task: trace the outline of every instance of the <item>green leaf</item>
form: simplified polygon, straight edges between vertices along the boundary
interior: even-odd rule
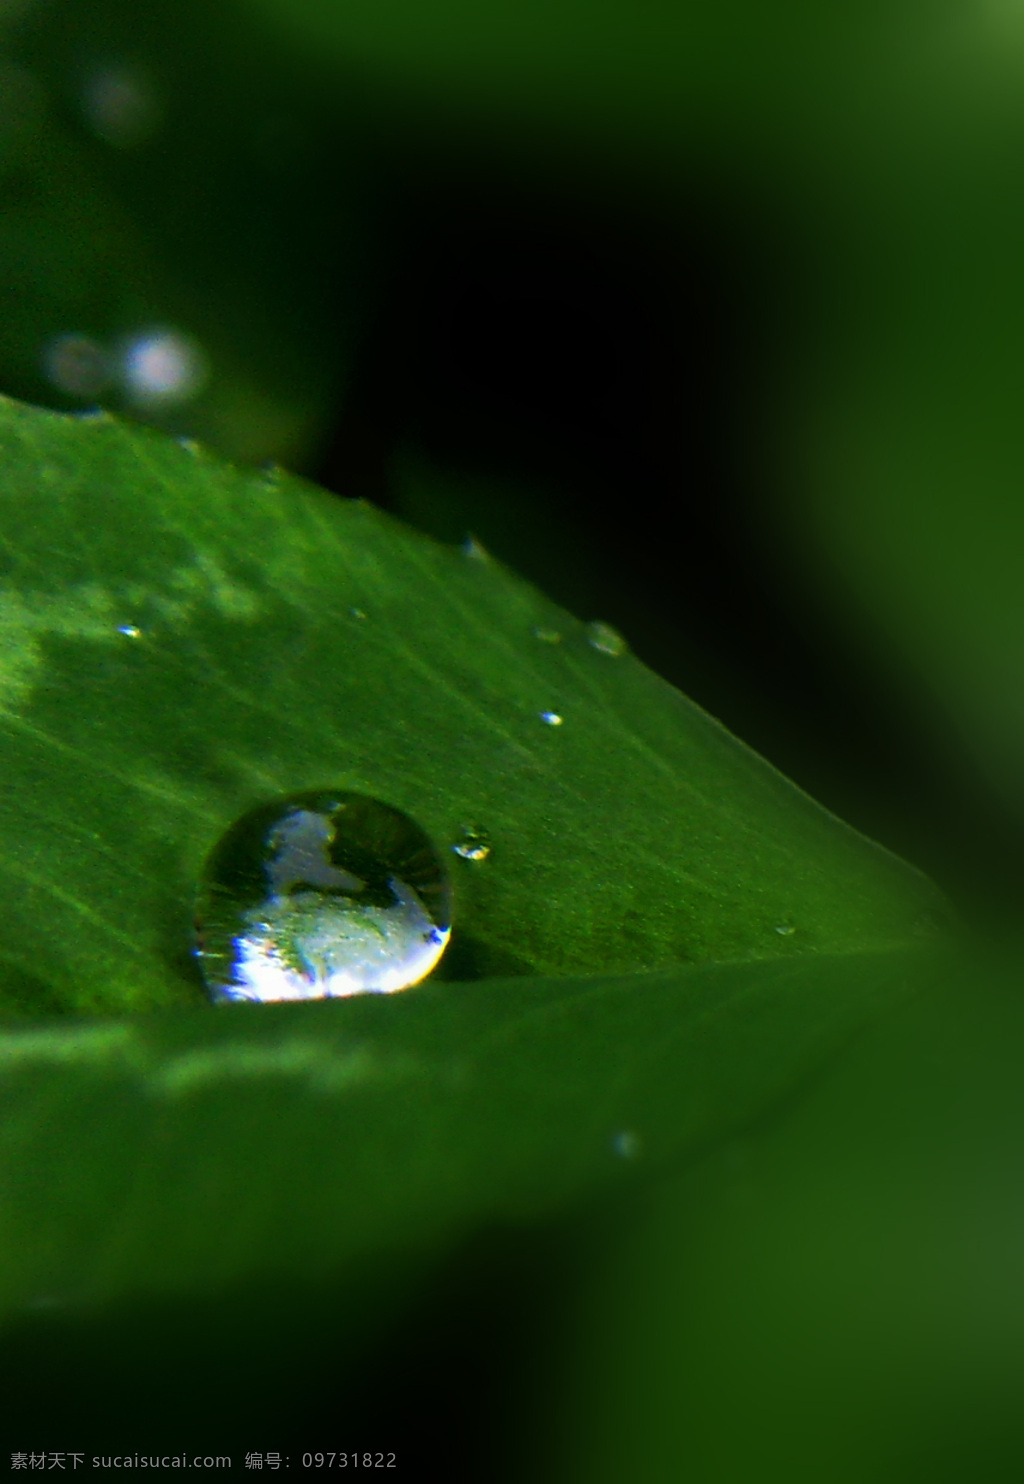
[[[300,1273],[307,1283],[342,1277],[374,1254],[428,1252],[486,1219],[531,1219],[557,1211],[574,1198],[682,1156],[745,1121],[842,1045],[865,1019],[903,999],[913,958],[899,954],[800,958],[561,981],[520,979],[458,985],[433,983],[405,994],[286,1006],[231,1005],[216,1011],[7,1031],[0,1039],[5,1111],[0,1139],[2,1309],[85,1307],[143,1295],[156,1299]]]
[[[867,235],[834,288],[837,300],[859,278],[858,302],[871,301],[856,325],[839,321],[831,329],[839,343],[824,374],[820,354],[800,401],[784,414],[803,453],[810,506],[793,512],[819,572],[829,572],[830,598],[846,594],[862,644],[901,666],[900,683],[940,702],[943,743],[969,777],[985,776],[1019,815],[1024,805],[1020,679],[1024,662],[1024,606],[1019,575],[1024,554],[1020,477],[1022,441],[1014,394],[1024,303],[1017,267],[1024,242],[1021,225],[1006,204],[1010,163],[988,156],[977,170],[941,182],[941,201],[922,191],[902,216],[888,211],[889,196],[873,198],[864,213],[886,211],[885,244],[879,230]],[[1023,136],[1018,125],[1011,136],[1016,147]]]
[[[0,676],[0,835],[6,893],[0,947],[17,998],[31,997],[35,983],[63,1007],[91,1010],[197,1003],[202,993],[190,954],[191,904],[203,858],[243,810],[302,788],[343,787],[372,794],[410,813],[446,852],[468,824],[489,830],[494,850],[480,864],[449,857],[456,872],[456,933],[473,974],[489,972],[588,973],[879,946],[906,939],[938,901],[925,879],[839,823],[628,654],[606,653],[582,625],[480,553],[446,549],[361,503],[338,500],[279,473],[244,474],[150,431],[5,403],[0,409],[3,534]]]
[[[905,1481],[1018,1478],[1024,1457],[1019,1401],[1024,1335],[1019,1171],[1024,1150],[1024,1006],[1019,948],[1003,961],[974,944],[968,956],[931,967],[927,989],[876,1020],[807,1092],[700,1163],[655,1182],[620,1225],[607,1228],[586,1274],[589,1297],[576,1302],[585,1319],[546,1386],[559,1399],[550,1477],[569,1465],[594,1481],[621,1479],[623,1468],[644,1479]]]
[[[959,790],[980,811],[997,806],[980,830],[972,819],[960,838],[984,835],[961,888],[966,899],[971,877],[989,876],[981,891],[996,896],[1010,871],[1016,877],[1006,894],[1019,899],[1018,844],[1000,851],[1009,802],[1019,818],[1024,807],[1024,713],[1019,702],[1024,653],[1024,607],[1020,574],[1024,551],[1020,474],[1024,452],[1016,394],[1024,305],[1019,269],[1024,233],[1014,188],[1024,129],[1020,105],[1020,31],[993,12],[974,35],[990,42],[1004,25],[1006,74],[1015,77],[1011,101],[991,76],[984,92],[951,90],[956,102],[944,119],[934,113],[927,128],[906,118],[866,169],[822,184],[818,224],[808,218],[808,241],[820,263],[816,301],[796,334],[789,326],[788,365],[761,413],[780,458],[776,485],[782,541],[801,553],[824,620],[829,608],[842,643],[861,646],[863,666],[889,685],[891,724],[904,730],[923,765],[929,752],[946,775],[937,814]],[[943,879],[956,879],[956,846],[949,841]]]

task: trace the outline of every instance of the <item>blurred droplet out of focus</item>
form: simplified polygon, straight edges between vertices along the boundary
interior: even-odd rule
[[[82,333],[68,333],[57,336],[46,345],[43,357],[44,369],[48,380],[55,388],[71,397],[86,400],[93,399],[106,390],[112,380],[112,369],[109,354],[97,341]]]
[[[98,68],[87,76],[82,88],[80,104],[85,121],[91,132],[106,143],[120,149],[131,149],[143,145],[154,135],[162,121],[163,111],[159,96],[150,78],[141,69],[120,64],[109,64]]]
[[[208,364],[201,347],[191,338],[173,329],[156,328],[145,331],[129,341],[124,348],[121,361],[121,373],[126,394],[138,406],[165,406],[188,401],[202,389],[208,378]]]

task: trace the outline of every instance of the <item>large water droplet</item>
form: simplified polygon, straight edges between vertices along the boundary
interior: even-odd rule
[[[302,792],[248,812],[229,829],[205,863],[196,910],[199,962],[214,999],[264,1001],[292,1000],[400,991],[422,980],[437,965],[450,937],[450,890],[445,867],[425,832],[403,812],[375,799],[346,791]]]

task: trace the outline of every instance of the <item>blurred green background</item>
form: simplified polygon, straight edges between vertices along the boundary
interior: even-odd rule
[[[0,392],[64,411],[109,408],[252,466],[276,461],[346,496],[363,496],[445,542],[472,537],[581,618],[610,621],[644,660],[830,809],[934,876],[974,928],[1016,941],[1024,876],[1024,627],[1021,370],[1024,317],[1024,17],[1011,3],[851,6],[842,14],[789,0],[694,3],[384,3],[8,0],[0,8]],[[188,1435],[217,1448],[266,1405],[266,1366],[280,1367],[280,1433],[300,1449],[326,1447],[337,1403],[369,1447],[404,1447],[425,1478],[947,1479],[1020,1477],[1020,1266],[1004,1251],[1019,1220],[1020,1151],[1006,1107],[935,1134],[950,1106],[975,1105],[984,1069],[950,1092],[943,1057],[904,1026],[902,1060],[889,1049],[811,1111],[790,1111],[669,1187],[578,1214],[556,1229],[491,1231],[430,1271],[367,1280],[392,1306],[352,1320],[336,1344],[330,1296],[301,1288],[83,1324],[41,1314],[4,1344],[5,1395],[65,1441]],[[912,1258],[967,1210],[984,1233],[936,1250],[930,1288]],[[965,1298],[951,1318],[948,1295],[983,1268],[1005,1302]],[[991,995],[1015,1048],[1014,991],[1001,983]],[[904,1066],[925,1060],[930,1091],[901,1096]],[[933,1161],[943,1169],[919,1199],[904,1187]],[[882,1132],[909,1120],[903,1166]],[[1013,1057],[1001,1072],[1012,1104]]]

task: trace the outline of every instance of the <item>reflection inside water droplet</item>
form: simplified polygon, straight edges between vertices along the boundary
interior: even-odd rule
[[[778,935],[787,936],[795,935],[796,929],[792,924],[784,923],[776,926],[775,931]]]
[[[199,961],[210,992],[218,1000],[280,1001],[399,991],[419,982],[437,965],[450,937],[450,889],[444,866],[428,837],[406,814],[376,799],[349,792],[303,792],[248,812],[230,828],[208,858],[202,875],[196,913]]]
[[[140,637],[142,632],[140,628],[132,624],[118,625],[118,632],[127,637],[132,638],[136,638]]]
[[[558,726],[562,725],[563,719],[559,714],[552,711],[540,712],[540,719],[546,724],[552,726]]]
[[[587,638],[591,646],[600,652],[616,658],[623,654],[627,647],[625,639],[614,628],[607,624],[599,621],[594,621],[587,625]]]
[[[477,862],[486,859],[491,851],[491,840],[487,831],[475,825],[463,825],[461,839],[451,847],[454,853],[467,860]]]

